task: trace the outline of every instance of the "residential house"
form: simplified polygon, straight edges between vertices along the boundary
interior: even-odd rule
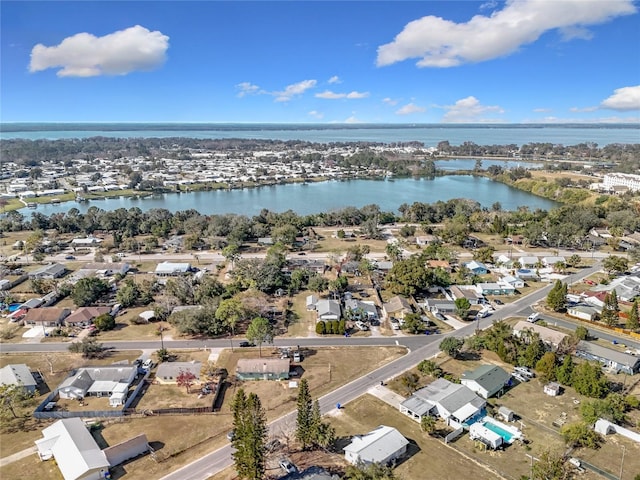
[[[64,321],[65,325],[70,326],[87,326],[93,323],[94,319],[104,314],[109,314],[113,311],[111,307],[81,307],[69,315]]]
[[[101,276],[110,276],[118,274],[125,275],[129,271],[131,267],[129,263],[123,262],[113,262],[109,263],[103,262],[105,263],[89,263],[83,266],[80,270],[85,272],[85,270],[90,271],[87,273],[94,273]]]
[[[439,239],[435,236],[430,234],[426,234],[424,235],[420,235],[415,237],[415,241],[417,245],[424,246],[426,246],[437,242],[438,240]]]
[[[591,321],[595,321],[598,317],[601,311],[602,310],[593,306],[581,304],[573,305],[567,307],[567,315],[584,320]]]
[[[73,239],[71,242],[72,247],[78,249],[94,247],[102,243],[102,239],[91,237]]]
[[[515,295],[515,287],[510,284],[505,282],[499,281],[498,283],[494,282],[478,283],[476,287],[479,294],[484,295]]]
[[[464,385],[453,383],[443,378],[439,378],[427,386],[417,391],[410,397],[400,404],[399,411],[419,422],[426,415],[442,417],[447,423],[470,424],[485,414],[486,401]]]
[[[408,300],[401,296],[393,296],[388,302],[383,304],[383,309],[386,316],[390,317],[403,318],[407,315],[414,312]]]
[[[60,398],[71,399],[82,399],[88,396],[105,397],[110,397],[110,403],[114,406],[124,403],[123,392],[125,397],[129,387],[136,377],[138,372],[137,366],[119,365],[104,365],[106,366],[85,367],[77,369],[59,385],[57,389]]]
[[[539,260],[537,256],[521,256],[518,260],[522,268],[536,268],[539,264]]]
[[[456,311],[455,301],[451,300],[441,299],[430,299],[425,299],[425,308],[429,311],[433,313],[442,313],[440,314],[452,313]]]
[[[52,280],[60,277],[64,275],[66,271],[65,265],[55,263],[47,265],[43,266],[33,271],[28,273],[29,279],[48,279]]]
[[[379,271],[385,273],[389,272],[392,268],[394,263],[393,261],[383,261],[379,260],[374,263],[375,268]]]
[[[474,260],[469,262],[463,263],[464,266],[475,275],[483,275],[488,273],[489,271],[488,267],[484,264],[480,262]]]
[[[530,337],[526,332],[534,332],[538,334],[540,339],[553,350],[557,349],[557,348],[568,335],[562,332],[534,323],[528,322],[523,320],[517,322],[513,328],[513,332],[516,337],[527,339]]]
[[[544,256],[541,261],[545,267],[548,267],[552,268],[558,263],[566,263],[566,260],[564,256]]]
[[[349,311],[351,320],[369,320],[376,319],[378,316],[377,309],[374,302],[367,302],[355,299],[348,299],[344,301],[345,309],[345,313]]]
[[[633,375],[640,370],[640,358],[620,351],[615,350],[593,343],[585,341],[580,341],[576,348],[576,356],[592,361],[598,361],[606,367],[617,372],[621,372]]]
[[[290,363],[289,359],[269,358],[244,358],[238,360],[236,370],[236,377],[240,380],[285,380],[289,378]]]
[[[164,384],[176,384],[178,376],[182,373],[190,373],[194,375],[196,381],[199,381],[202,367],[202,363],[197,361],[190,362],[163,362],[158,365],[155,377],[158,382]]]
[[[455,301],[460,298],[466,298],[471,305],[476,305],[480,304],[483,299],[482,295],[481,295],[475,290],[475,286],[464,286],[468,288],[460,287],[455,285],[450,287],[450,291]]]
[[[604,292],[609,293],[614,290],[615,290],[619,300],[627,302],[632,302],[636,297],[640,296],[640,277],[635,275],[627,275],[625,276],[621,276],[614,279],[606,285],[602,284],[593,287],[592,291],[597,292]]]
[[[42,431],[43,438],[35,442],[40,460],[54,459],[65,480],[97,480],[107,478],[110,465],[105,454],[101,450],[82,419],[76,417],[59,420]]]
[[[511,381],[511,375],[499,366],[491,365],[482,365],[472,371],[465,371],[461,377],[461,384],[465,386],[483,398],[487,399],[497,394],[499,396],[504,393],[505,387],[509,385]]]
[[[165,261],[157,265],[154,273],[159,276],[173,276],[182,275],[190,272],[193,269],[189,263],[177,263]]]
[[[339,320],[341,316],[341,307],[339,302],[335,300],[327,299],[322,299],[317,301],[316,306],[317,317],[317,321],[324,320],[322,321]]]
[[[51,327],[61,325],[64,319],[69,316],[71,310],[67,308],[45,307],[29,309],[23,319],[25,325],[39,325]]]
[[[510,275],[506,275],[499,279],[499,283],[506,283],[514,287],[515,289],[524,288],[525,285],[525,281],[519,277]]]
[[[33,393],[36,391],[37,383],[30,371],[29,367],[25,364],[10,364],[0,369],[0,385],[13,385],[21,387],[28,393]]]
[[[393,462],[405,454],[409,441],[395,428],[382,425],[372,431],[364,435],[357,435],[352,438],[350,444],[344,447],[345,457],[346,461],[353,465],[361,463],[365,464],[371,464],[375,463],[385,465]]]
[[[318,301],[318,297],[314,295],[308,295],[306,298],[306,307],[307,311],[312,311],[316,310],[316,305]]]
[[[427,268],[432,268],[434,269],[439,268],[447,272],[451,273],[452,269],[452,268],[449,262],[445,260],[429,260],[425,263]]]

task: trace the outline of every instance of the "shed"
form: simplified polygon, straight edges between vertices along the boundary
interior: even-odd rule
[[[290,363],[289,359],[263,358],[252,359],[239,359],[237,363],[236,374],[237,378],[241,380],[284,380],[289,378]]]
[[[26,364],[10,364],[0,369],[0,385],[12,385],[21,386],[26,392],[33,393],[35,392],[37,384],[29,368]]]
[[[514,412],[508,408],[504,406],[500,406],[498,410],[498,414],[504,421],[511,422],[514,420],[514,416],[515,416]]]
[[[560,395],[562,388],[560,384],[556,382],[551,382],[546,384],[543,388],[543,392],[547,395],[552,396],[556,396]]]
[[[394,461],[406,453],[409,442],[398,430],[392,427],[381,425],[372,431],[364,435],[359,435],[352,437],[351,443],[344,448],[345,456],[346,461],[354,465],[359,463],[370,464],[375,463],[382,464],[386,464]]]
[[[109,463],[112,467],[116,466],[132,458],[136,457],[149,451],[150,449],[147,438],[145,434],[141,434],[118,444],[105,448],[103,451]]]

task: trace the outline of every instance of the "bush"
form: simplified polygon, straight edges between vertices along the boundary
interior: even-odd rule
[[[329,322],[331,325],[331,333],[336,334],[340,333],[339,332],[339,323],[337,320],[333,320]]]
[[[344,319],[343,319],[338,322],[338,329],[337,333],[341,335],[344,335],[345,331],[345,323],[346,323]]]
[[[320,335],[324,335],[326,332],[326,322],[321,320],[316,323],[316,333]]]
[[[115,328],[116,323],[114,318],[110,314],[106,313],[101,315],[100,315],[94,319],[94,324],[98,330],[103,331],[111,330]]]

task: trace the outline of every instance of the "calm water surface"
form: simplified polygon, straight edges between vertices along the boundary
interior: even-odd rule
[[[350,206],[360,207],[376,203],[384,211],[396,212],[400,204],[417,202],[432,203],[440,200],[444,201],[455,198],[468,198],[479,202],[487,208],[499,201],[504,210],[513,210],[520,206],[547,210],[559,205],[554,202],[482,177],[464,176],[443,176],[432,180],[418,179],[332,181],[307,184],[291,184],[230,191],[223,190],[176,194],[174,193],[154,196],[145,199],[115,198],[79,203],[74,201],[55,205],[40,205],[35,211],[48,215],[60,212],[65,212],[74,207],[84,213],[91,205],[106,210],[137,207],[144,211],[154,208],[163,208],[173,212],[194,209],[204,214],[218,214],[233,213],[251,216],[258,214],[263,208],[276,212],[292,210],[301,215],[331,211]],[[28,215],[31,209],[22,209],[22,213]]]

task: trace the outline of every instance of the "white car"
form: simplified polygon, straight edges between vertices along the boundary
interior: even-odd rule
[[[279,465],[287,474],[292,473],[296,473],[297,469],[295,465],[293,465],[290,461],[283,459],[284,460],[280,460]]]
[[[536,312],[532,314],[527,318],[527,322],[534,323],[540,318],[540,314]]]
[[[525,376],[529,378],[533,378],[535,375],[530,369],[526,367],[519,366],[514,368],[515,371],[519,374],[523,376]]]

